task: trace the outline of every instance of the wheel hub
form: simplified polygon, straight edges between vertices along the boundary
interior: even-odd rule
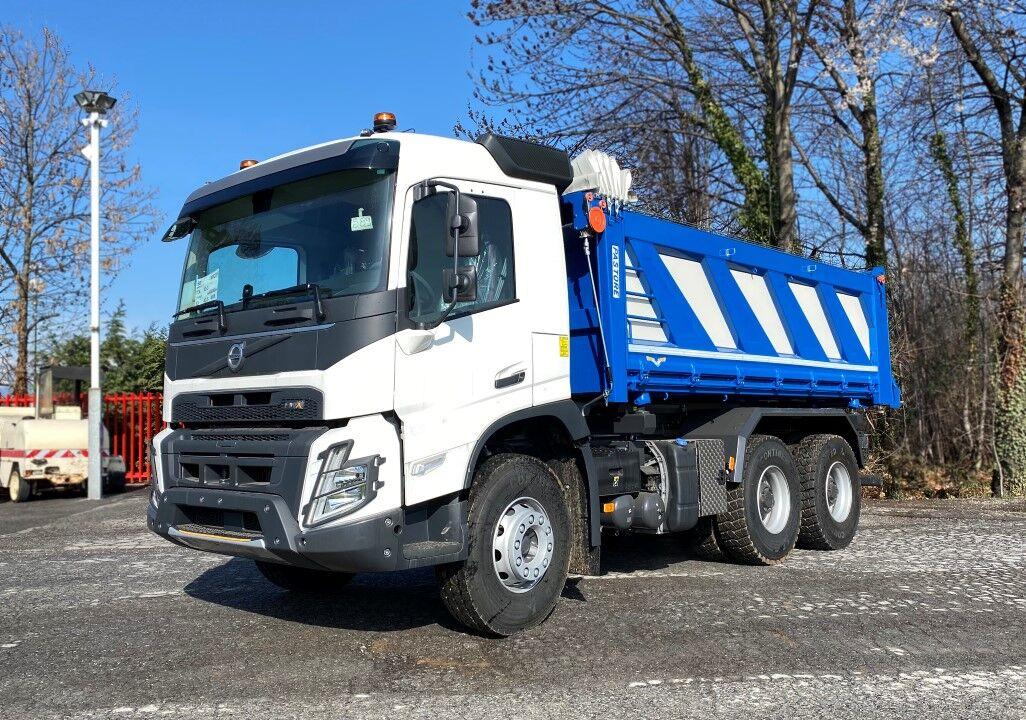
[[[505,587],[514,592],[527,592],[541,581],[551,562],[554,549],[554,538],[551,525],[540,503],[531,497],[522,497],[510,503],[500,516],[493,533],[493,561],[496,574]]]
[[[826,477],[826,495],[827,509],[835,522],[844,522],[850,514],[853,502],[853,491],[851,476],[846,466],[840,462],[835,462],[829,468]]]
[[[778,466],[769,466],[761,473],[757,490],[758,507],[761,523],[771,533],[776,534],[782,531],[788,522],[790,511],[790,491],[783,471]]]

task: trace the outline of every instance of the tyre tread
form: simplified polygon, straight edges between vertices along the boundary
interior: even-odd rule
[[[439,588],[442,602],[457,621],[473,631],[485,635],[502,636],[489,625],[489,620],[475,603],[470,590],[470,580],[473,574],[481,569],[469,561],[443,566],[438,569]],[[509,464],[524,460],[527,456],[511,453],[502,453],[489,458],[475,473],[474,483],[471,488],[468,509],[468,517],[475,518],[479,515],[475,512],[484,494],[483,490],[488,484],[493,476]],[[551,468],[540,463],[551,472]],[[470,535],[474,531],[469,529]]]
[[[767,566],[779,564],[786,556],[776,559],[766,556],[754,543],[745,510],[744,483],[737,483],[727,489],[727,511],[716,516],[715,536],[726,555],[735,561],[746,564]],[[754,435],[749,438],[746,448],[745,459],[746,466],[757,448],[765,442],[778,439],[771,436],[761,435]]]
[[[817,434],[804,437],[792,450],[799,476],[801,499],[801,523],[798,544],[802,549],[825,550],[836,550],[849,544],[839,545],[828,537],[816,507],[819,459],[828,443],[835,441],[847,442],[839,435]],[[852,492],[859,492],[861,488],[856,485]]]

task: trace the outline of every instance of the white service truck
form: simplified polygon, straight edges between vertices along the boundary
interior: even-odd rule
[[[33,407],[0,407],[0,484],[12,502],[25,502],[44,488],[59,488],[84,491],[88,477],[88,421],[81,417],[79,406],[57,406],[55,416],[50,418],[36,418]],[[109,435],[104,427],[102,468],[104,491],[119,492],[125,489],[125,467],[123,458],[109,455]]]
[[[850,542],[858,523],[861,470],[869,448],[863,408],[899,402],[890,367],[882,269],[854,272],[630,211],[630,176],[609,157],[592,151],[573,160],[554,148],[489,134],[471,142],[395,131],[395,118],[385,112],[362,134],[256,162],[192,192],[163,240],[184,242],[184,269],[167,351],[163,416],[169,426],[155,438],[149,529],[190,548],[253,559],[267,580],[291,591],[330,590],[358,573],[437,566],[443,601],[457,620],[481,633],[506,635],[541,622],[552,612],[568,573],[598,573],[602,532],[679,533],[703,551],[748,563],[777,564],[795,545],[838,550]]]

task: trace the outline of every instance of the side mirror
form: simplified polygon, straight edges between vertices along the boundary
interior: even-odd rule
[[[455,195],[450,195],[448,215],[451,219],[450,231],[446,243],[446,253],[448,257],[455,257],[452,230],[458,230],[459,241],[458,252],[459,257],[477,257],[480,253],[478,227],[478,219],[477,204],[475,200],[464,193],[459,193],[459,207],[455,208]]]
[[[195,218],[183,217],[174,222],[168,229],[161,238],[161,242],[171,242],[186,236],[194,230],[197,225]]]
[[[453,291],[456,290],[455,302],[470,302],[476,300],[477,281],[476,274],[476,267],[461,267],[455,271],[451,268],[445,268],[442,275],[443,301],[453,302]]]

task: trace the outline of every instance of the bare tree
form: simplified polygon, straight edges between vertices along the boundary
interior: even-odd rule
[[[71,63],[67,51],[55,35],[47,30],[39,41],[28,40],[14,28],[0,28],[0,268],[10,296],[4,295],[9,315],[13,320],[13,353],[3,355],[15,394],[27,391],[29,378],[29,337],[42,318],[62,318],[70,322],[75,316],[76,304],[84,300],[87,284],[89,206],[87,178],[88,164],[80,150],[87,140],[80,123],[81,112],[72,99],[74,92],[100,82],[92,67],[78,71]],[[155,228],[151,192],[140,185],[140,167],[129,163],[126,152],[135,131],[135,115],[121,102],[113,112],[111,126],[103,141],[103,186],[101,204],[103,215],[102,262],[108,279],[118,271],[122,259]]]
[[[681,174],[640,168],[638,175],[681,181],[696,177],[707,166],[729,168],[730,174],[710,173],[708,199],[714,217],[718,208],[732,208],[740,227],[753,239],[790,249],[794,244],[796,218],[790,133],[791,101],[816,0],[719,0],[698,5],[668,0],[636,0],[611,4],[600,0],[549,0],[541,2],[485,0],[472,3],[471,19],[484,29],[478,40],[500,55],[487,57],[477,96],[487,105],[527,117],[540,138],[574,145],[601,140],[609,150],[623,149],[626,157],[651,161],[654,147],[674,152],[673,161],[689,168]],[[754,114],[741,103],[723,101],[727,98],[758,98]],[[699,157],[708,165],[687,165]],[[707,148],[716,148],[715,156],[708,157]]]
[[[1004,0],[979,0],[971,4],[945,2],[941,8],[960,47],[983,88],[996,126],[1005,185],[1005,222],[998,309],[998,386],[995,422],[995,442],[999,476],[1016,493],[1026,492],[1026,315],[1023,282],[1023,252],[1026,239],[1026,2]]]
[[[866,267],[886,266],[886,192],[884,180],[884,151],[879,113],[878,84],[885,69],[881,65],[894,47],[906,4],[905,0],[880,0],[865,2],[854,0],[825,0],[817,12],[816,31],[809,36],[809,46],[820,63],[820,70],[803,83],[810,96],[804,99],[809,108],[805,129],[811,143],[836,136],[851,146],[861,165],[860,182],[830,183],[830,176],[837,167],[823,167],[816,160],[817,147],[806,148],[801,140],[796,138],[795,144],[804,167],[817,189],[842,218],[856,229],[863,238]],[[824,125],[834,125],[836,133],[824,132]]]
[[[714,13],[709,29],[719,28],[726,60],[745,71],[751,78],[758,91],[760,102],[756,109],[761,119],[760,138],[762,145],[762,154],[767,170],[768,211],[772,221],[772,237],[774,246],[790,250],[795,248],[797,229],[797,199],[795,191],[792,139],[792,110],[796,86],[810,34],[810,28],[819,0],[714,0],[727,14],[725,23]]]

